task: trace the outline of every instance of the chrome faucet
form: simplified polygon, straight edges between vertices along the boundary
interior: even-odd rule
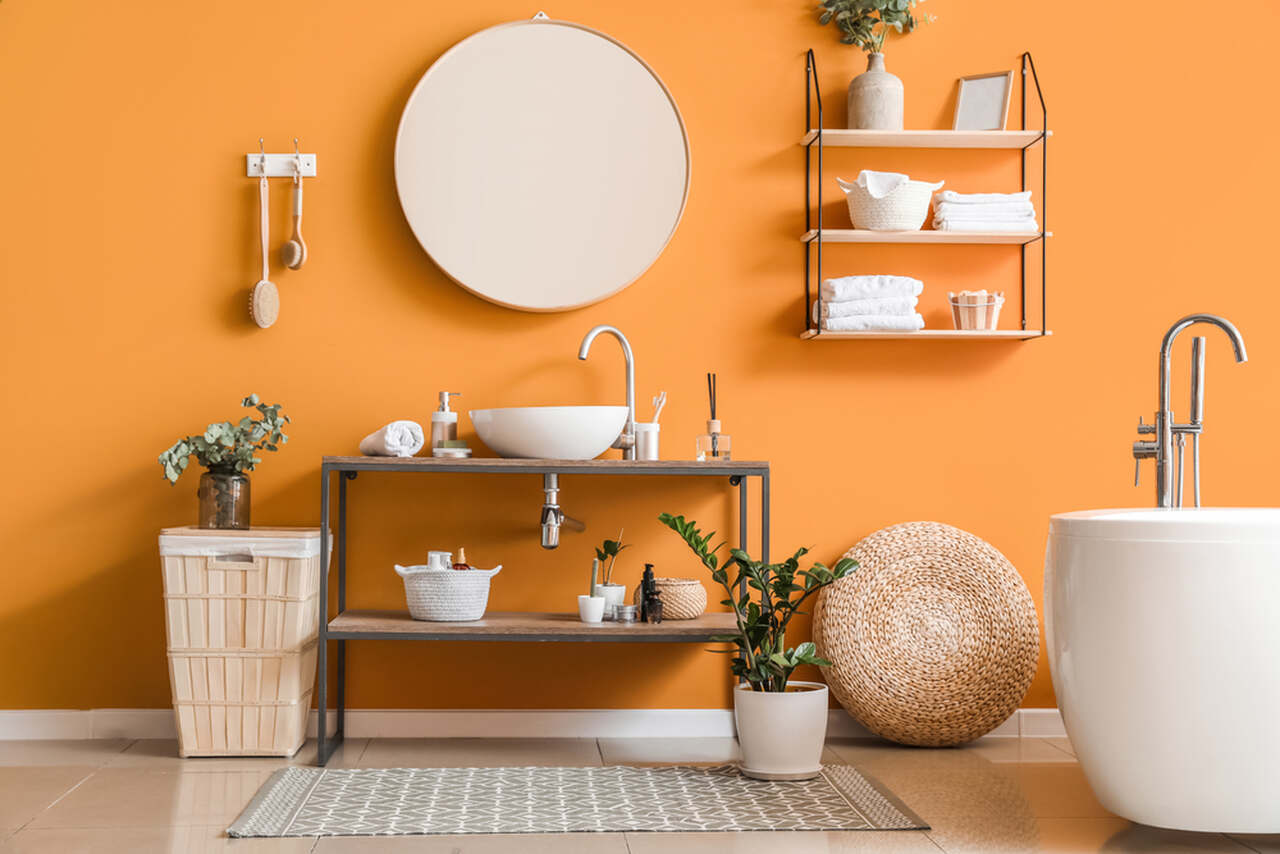
[[[1205,338],[1197,337],[1193,339],[1190,414],[1188,423],[1176,423],[1171,407],[1171,383],[1170,376],[1172,345],[1180,332],[1197,323],[1206,323],[1218,326],[1230,338],[1238,364],[1248,360],[1243,338],[1233,324],[1221,317],[1209,314],[1192,314],[1178,320],[1166,333],[1161,344],[1159,360],[1159,405],[1154,424],[1144,424],[1139,417],[1138,434],[1156,436],[1155,440],[1141,440],[1133,442],[1133,455],[1135,459],[1135,487],[1138,483],[1141,459],[1156,459],[1156,507],[1166,508],[1183,505],[1184,466],[1183,452],[1187,435],[1192,439],[1194,505],[1200,507],[1200,466],[1199,439],[1203,429]],[[1176,493],[1173,461],[1175,441],[1178,449],[1178,465]]]
[[[610,447],[623,449],[623,459],[632,460],[636,459],[635,438],[635,388],[633,351],[628,340],[620,330],[610,325],[598,325],[590,330],[582,341],[578,354],[579,360],[586,360],[592,343],[599,334],[608,333],[617,338],[623,351],[625,362],[626,405],[628,410],[627,418],[622,432]]]

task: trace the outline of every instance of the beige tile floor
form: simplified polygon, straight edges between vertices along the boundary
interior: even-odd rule
[[[831,740],[824,761],[851,763],[882,782],[933,826],[929,832],[623,834],[230,840],[223,831],[270,773],[287,761],[261,758],[181,760],[172,741],[0,742],[0,853],[151,852],[329,852],[437,852],[443,854],[700,854],[729,851],[735,854],[843,854],[847,852],[1245,852],[1280,852],[1280,837],[1181,833],[1138,826],[1108,814],[1094,798],[1065,739],[991,739],[955,750],[916,750],[866,740]],[[484,765],[580,765],[734,761],[739,753],[734,739],[364,739],[347,741],[331,762],[348,767]],[[290,762],[308,764],[315,759],[311,743]]]

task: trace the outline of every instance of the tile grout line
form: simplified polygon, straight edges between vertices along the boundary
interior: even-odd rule
[[[37,811],[35,815],[19,827],[14,829],[12,834],[4,839],[5,843],[16,837],[18,833],[27,829],[41,816],[75,791],[102,768],[100,766],[93,769],[73,785],[44,807]]]
[[[1074,753],[1054,743],[1047,738],[1039,738],[1038,740],[1046,744],[1050,747],[1070,757],[1074,760],[1077,759]]]

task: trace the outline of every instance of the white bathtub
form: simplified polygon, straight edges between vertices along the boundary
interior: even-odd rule
[[[1049,661],[1058,702],[1080,764],[1101,803],[1114,813],[1139,823],[1183,830],[1252,833],[1280,833],[1280,508],[1208,508],[1085,511],[1052,516],[1046,555],[1045,608]]]

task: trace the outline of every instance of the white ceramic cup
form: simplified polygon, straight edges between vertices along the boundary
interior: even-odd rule
[[[452,552],[433,550],[428,552],[427,567],[434,569],[447,569],[451,570],[453,565]]]
[[[578,596],[578,607],[580,620],[585,623],[602,623],[605,601],[605,596],[591,596],[583,594]]]

